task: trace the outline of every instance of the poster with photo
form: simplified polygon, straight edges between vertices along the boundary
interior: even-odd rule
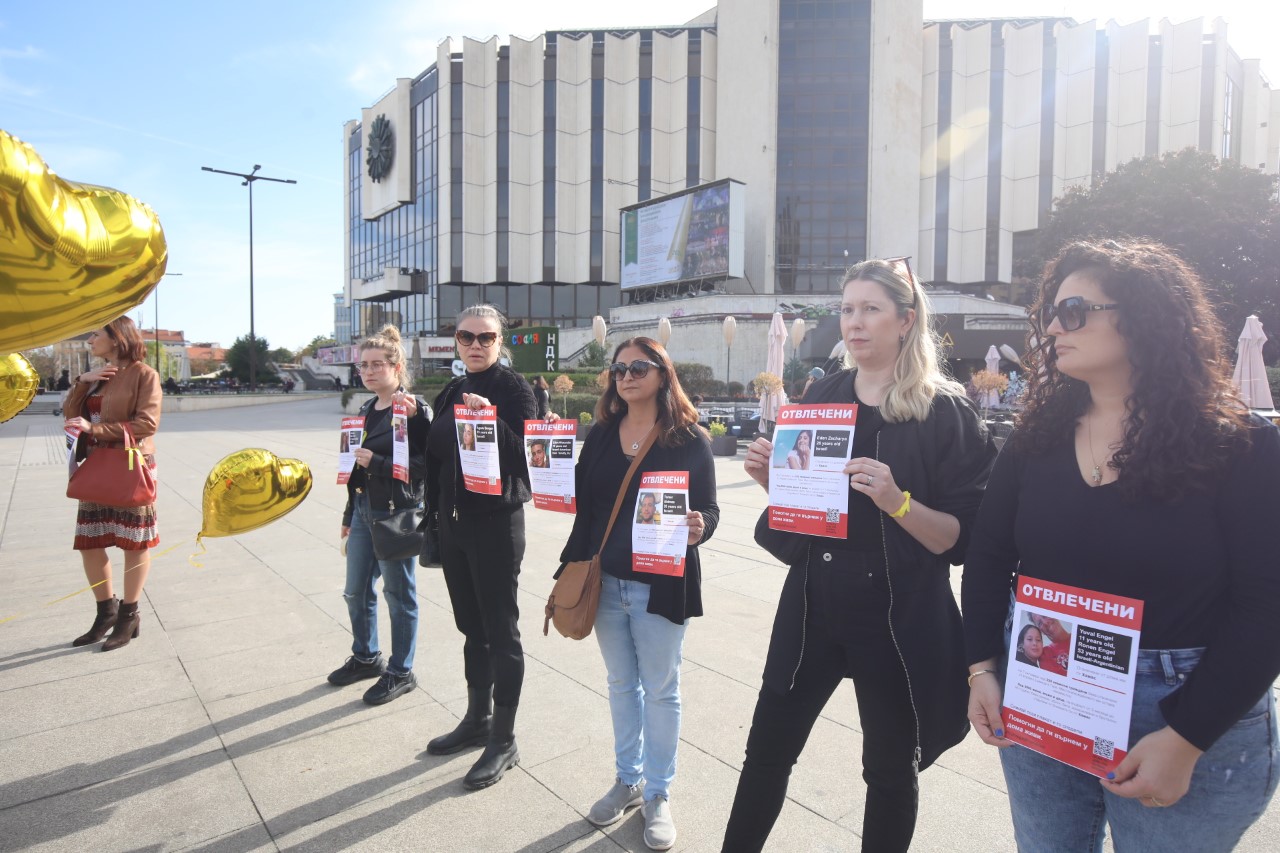
[[[355,466],[355,451],[362,447],[364,424],[364,417],[346,417],[341,420],[339,447],[337,483],[341,485],[348,483]]]
[[[68,474],[69,478],[74,475],[78,467],[76,460],[76,447],[81,431],[79,427],[75,426],[64,426],[64,430],[67,453],[67,458]]]
[[[689,510],[688,471],[676,472],[649,472],[641,475],[640,487],[632,515],[632,567],[634,571],[681,577],[684,573],[689,531],[687,516]]]
[[[576,512],[575,479],[576,421],[562,420],[551,423],[541,420],[526,420],[524,430],[524,441],[535,508],[572,514]]]
[[[849,482],[843,471],[851,456],[858,405],[829,403],[817,405],[788,405],[780,407],[774,435],[769,475],[769,525],[771,529],[835,538],[846,538],[848,526]]]
[[[391,419],[392,433],[392,477],[405,483],[409,482],[408,414],[406,404],[402,401],[393,402]]]
[[[497,408],[492,406],[474,410],[464,405],[454,405],[454,412],[458,445],[464,485],[467,490],[481,494],[502,495],[500,464],[497,443]]]
[[[1140,601],[1021,576],[1017,582],[1003,709],[1006,739],[1099,777],[1115,770],[1127,753],[1143,607]]]

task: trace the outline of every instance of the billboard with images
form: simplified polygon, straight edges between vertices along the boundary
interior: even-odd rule
[[[727,179],[628,207],[620,210],[621,256],[620,283],[622,290],[701,279],[742,277],[745,265],[745,184]]]

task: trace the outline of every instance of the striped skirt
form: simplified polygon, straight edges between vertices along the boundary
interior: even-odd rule
[[[143,551],[156,546],[159,542],[155,504],[130,508],[113,507],[82,500],[79,504],[73,549],[79,551],[116,547],[128,551]]]

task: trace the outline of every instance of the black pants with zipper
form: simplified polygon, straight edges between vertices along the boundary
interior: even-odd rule
[[[914,831],[918,805],[918,785],[913,761],[917,741],[915,721],[903,665],[889,629],[889,593],[881,554],[843,551],[832,554],[833,560],[812,559],[806,586],[806,614],[802,654],[792,688],[784,694],[765,686],[760,692],[746,748],[746,755],[723,844],[725,852],[761,851],[784,803],[791,770],[802,752],[814,723],[843,678],[853,678],[862,733],[862,775],[867,787],[862,836],[864,853],[890,853],[908,850]],[[929,631],[929,626],[912,626],[909,631]]]
[[[514,511],[463,517],[457,521],[446,510],[440,513],[441,561],[457,628],[465,636],[464,663],[466,681],[469,688],[485,690],[492,684],[494,705],[515,707],[519,701],[524,673],[524,659],[518,623],[518,578],[525,549],[525,511],[520,507]]]

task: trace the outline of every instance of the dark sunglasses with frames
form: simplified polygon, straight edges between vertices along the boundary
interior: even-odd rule
[[[1099,304],[1087,303],[1081,296],[1073,296],[1062,300],[1056,304],[1046,304],[1041,307],[1039,314],[1040,330],[1044,333],[1056,318],[1063,331],[1070,332],[1083,328],[1090,312],[1113,310],[1119,308],[1118,304]]]
[[[491,348],[498,339],[498,333],[490,331],[477,334],[464,330],[458,330],[455,334],[456,341],[463,346],[467,347],[478,341],[483,348]]]
[[[918,306],[918,284],[910,263],[911,256],[903,256],[899,257],[885,259],[885,262],[892,266],[899,267],[905,270],[905,276],[911,288],[913,296],[912,307]]]
[[[637,359],[628,364],[617,362],[610,365],[609,372],[612,379],[616,382],[622,380],[629,370],[633,378],[641,379],[648,375],[650,368],[664,369],[661,364],[645,360]]]

